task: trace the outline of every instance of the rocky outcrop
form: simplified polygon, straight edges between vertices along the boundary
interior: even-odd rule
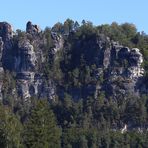
[[[17,85],[18,87],[18,94],[23,97],[26,101],[30,101],[29,97],[44,98],[48,98],[49,100],[54,99],[55,99],[56,94],[55,93],[55,86],[53,82],[51,80],[49,81],[44,82],[42,76],[35,76],[31,78],[31,73],[29,73],[30,75],[29,74],[30,80],[29,78],[25,79],[24,80],[24,76],[22,79],[18,79]]]
[[[3,44],[2,37],[0,37],[0,66],[2,66],[2,62],[1,64],[2,60],[1,62],[2,58],[3,46],[4,42]]]
[[[107,81],[104,83],[102,88],[105,90],[107,95],[111,95],[113,98],[117,98],[122,96],[123,98],[130,95],[134,95],[138,96],[140,90],[137,88],[139,88],[138,84],[139,80],[143,77],[144,73],[144,69],[142,67],[143,57],[139,50],[140,49],[135,48],[131,49],[127,47],[124,47],[120,45],[116,42],[112,42],[112,44],[108,50],[107,48],[105,53],[104,51],[104,59],[106,59],[109,61],[104,64],[105,69],[106,67],[107,69],[106,76],[108,81]]]
[[[0,38],[0,100],[2,100],[2,89],[3,81],[3,77],[4,73],[2,65],[2,60],[1,62],[2,58],[3,46],[3,42],[1,36]]]
[[[0,22],[0,36],[2,37],[4,42],[9,41],[13,36],[13,32],[14,34],[12,27],[9,23],[5,22]]]
[[[0,25],[0,37],[2,38],[3,44],[2,59],[2,64],[4,69],[12,70],[14,57],[13,58],[14,51],[12,51],[13,43],[13,36],[14,34],[12,26],[6,22],[1,22]]]
[[[77,63],[77,67],[79,67],[78,60],[79,53],[84,56],[83,57],[88,66],[89,65],[96,65],[96,68],[93,73],[96,79],[95,83],[84,84],[80,87],[71,86],[71,88],[68,88],[67,93],[71,95],[72,97],[76,99],[81,98],[86,98],[89,96],[95,96],[96,99],[99,96],[101,92],[104,92],[107,98],[112,97],[113,99],[117,99],[120,98],[125,99],[130,95],[139,96],[142,87],[141,87],[139,82],[142,82],[143,77],[144,73],[144,69],[142,68],[143,58],[142,54],[141,54],[139,49],[135,48],[130,49],[130,48],[122,46],[117,42],[112,41],[108,38],[103,35],[100,35],[96,37],[91,39],[87,42],[79,41],[75,42],[76,46],[72,47],[73,48],[71,56],[72,56],[71,65],[75,65],[75,63]],[[75,55],[77,56],[73,56],[73,54]],[[102,81],[101,83],[99,82]]]
[[[63,36],[55,32],[51,32],[51,38],[53,45],[48,50],[48,46],[45,46],[48,39],[44,40],[42,32],[39,36],[40,31],[41,31],[37,25],[34,25],[30,22],[27,23],[26,28],[26,32],[22,38],[16,42],[14,39],[14,35],[13,30],[11,25],[3,21],[0,25],[0,60],[1,58],[0,73],[2,77],[4,70],[12,71],[16,73],[16,91],[20,97],[24,98],[28,102],[30,97],[34,96],[38,98],[43,98],[54,99],[56,95],[63,96],[65,92],[71,95],[73,99],[86,98],[89,96],[95,96],[96,99],[102,90],[105,93],[107,97],[112,96],[115,100],[119,96],[123,96],[124,98],[130,94],[139,95],[140,89],[140,82],[144,74],[144,70],[141,66],[143,61],[143,57],[139,49],[135,48],[131,49],[127,47],[122,46],[117,42],[112,41],[107,37],[101,34],[97,36],[91,38],[86,41],[82,39],[70,44],[75,46],[70,49],[68,58],[72,59],[70,64],[74,67],[79,66],[79,62],[83,56],[87,65],[89,66],[96,65],[93,75],[96,80],[95,82],[87,84],[81,84],[81,87],[71,86],[66,89],[62,86],[56,85],[57,82],[53,81],[55,80],[48,79],[44,72],[43,67],[48,58],[49,61],[52,57],[55,63],[58,58],[58,54],[56,54],[58,51],[65,50],[67,41]],[[1,88],[3,84],[2,78],[0,78],[0,98],[2,98]],[[100,84],[100,79],[103,79],[101,83]]]
[[[61,35],[60,35],[56,33],[52,32],[51,34],[52,40],[53,38],[54,48],[53,49],[55,53],[61,49],[63,48],[64,41]]]
[[[34,47],[29,41],[29,40],[24,39],[26,40],[20,42],[18,45],[18,54],[15,60],[15,69],[17,73],[16,77],[18,81],[17,80],[18,90],[18,94],[28,101],[29,98],[35,96],[33,97],[42,98],[54,99],[55,95],[55,90],[54,83],[50,80],[45,82],[45,78],[44,74],[38,72],[38,63],[37,59],[39,59],[37,50],[42,50],[39,48],[36,49],[36,53]]]
[[[32,22],[28,21],[26,27],[26,32],[32,34],[36,34],[40,32],[41,30],[39,26],[37,25],[33,25]]]
[[[129,70],[130,78],[135,78],[142,77],[144,73],[144,70],[141,66],[141,65],[143,62],[143,57],[139,50],[140,49],[134,48],[130,51],[129,56],[129,60],[130,66]]]
[[[5,22],[1,22],[3,23],[0,23],[0,58],[2,63],[0,69],[0,99],[4,98],[3,97],[2,94],[1,89],[3,85],[3,74],[4,74],[3,68],[5,69],[4,70],[8,70],[16,73],[16,93],[18,93],[18,96],[22,97],[25,102],[30,102],[30,97],[44,98],[53,99],[55,98],[55,88],[54,83],[50,80],[46,80],[46,79],[43,73],[38,73],[39,67],[39,62],[43,63],[45,61],[40,58],[43,57],[42,50],[40,47],[41,45],[39,38],[35,36],[41,31],[37,25],[32,25],[32,23],[28,22],[26,26],[26,32],[32,35],[33,35],[34,44],[33,42],[32,44],[28,38],[27,40],[27,34],[20,40],[18,41],[16,45],[13,39],[13,34],[14,36],[13,30],[11,25]]]
[[[28,40],[25,40],[18,43],[18,56],[16,57],[15,68],[17,72],[31,72],[35,70],[36,62],[36,56],[35,54],[33,44],[32,46]]]

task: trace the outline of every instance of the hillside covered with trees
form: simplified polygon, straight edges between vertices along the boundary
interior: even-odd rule
[[[40,30],[39,26],[33,24],[29,21],[26,26],[26,31],[16,30],[16,32],[13,31],[11,25],[6,22],[0,22],[0,56],[1,60],[0,65],[0,147],[5,148],[98,148],[116,148],[120,147],[127,148],[148,148],[148,52],[148,35],[143,32],[138,32],[135,25],[130,23],[118,24],[115,22],[109,25],[108,24],[95,26],[91,22],[83,20],[81,24],[68,18],[63,24],[59,22],[52,27],[46,27],[45,30]]]

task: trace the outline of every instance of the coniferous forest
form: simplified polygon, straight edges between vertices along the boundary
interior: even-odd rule
[[[2,148],[120,148],[148,148],[148,35],[143,32],[138,32],[135,25],[130,23],[118,24],[114,21],[111,25],[107,24],[96,26],[91,22],[83,20],[81,24],[68,18],[64,23],[57,22],[53,27],[46,27],[45,30],[40,30],[38,26],[28,22],[26,26],[26,31],[19,30],[13,31],[10,24],[3,22],[0,23],[0,56],[1,60],[0,65],[0,146]]]

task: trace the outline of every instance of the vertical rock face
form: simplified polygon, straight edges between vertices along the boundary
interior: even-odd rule
[[[2,62],[1,64],[2,60],[2,56],[3,48],[3,44],[4,44],[2,40],[2,37],[0,37],[0,66],[2,66]]]
[[[72,57],[70,62],[70,65],[74,65],[74,69],[75,67],[79,67],[79,61],[77,61],[81,58],[78,54],[83,55],[83,59],[85,59],[86,66],[87,65],[96,65],[95,69],[93,73],[91,73],[96,80],[95,83],[87,83],[81,84],[81,87],[70,86],[72,87],[67,89],[67,93],[71,95],[74,99],[85,98],[89,96],[95,96],[96,99],[100,93],[100,92],[104,92],[107,97],[107,98],[112,97],[113,99],[117,99],[122,97],[123,99],[130,95],[140,96],[139,95],[141,90],[139,81],[140,82],[142,82],[143,77],[144,73],[144,69],[142,67],[143,57],[139,49],[135,48],[130,49],[130,48],[122,46],[117,42],[112,41],[108,38],[102,35],[89,39],[87,42],[82,40],[80,41],[76,41],[74,47],[72,47],[71,55]],[[103,78],[104,79],[101,83],[101,85],[99,81]],[[60,94],[62,94],[61,91]]]
[[[71,87],[66,90],[72,97],[77,99],[84,98],[88,96],[93,96],[97,97],[100,91],[104,91],[107,96],[113,96],[113,98],[118,98],[118,96],[125,96],[129,94],[133,94],[138,95],[140,90],[139,83],[144,75],[144,70],[141,66],[143,61],[143,57],[139,49],[135,48],[131,49],[127,47],[122,46],[117,42],[109,41],[111,40],[103,35],[99,35],[91,38],[86,41],[83,39],[73,43],[75,48],[70,49],[69,55],[66,57],[72,59],[70,64],[75,67],[79,67],[79,61],[83,60],[81,54],[85,60],[85,66],[90,66],[95,65],[94,78],[99,80],[103,74],[105,80],[99,85],[98,81],[88,84],[81,84],[81,87]],[[44,54],[45,49],[47,50],[46,55],[50,52],[55,61],[59,58],[57,52],[65,49],[66,44],[67,40],[64,40],[64,37],[55,32],[51,32],[51,37],[53,45],[50,49],[44,47],[46,43],[42,33],[37,25],[34,25],[30,22],[27,23],[26,28],[26,32],[24,36],[19,38],[19,40],[15,41],[16,35],[15,38],[11,25],[3,21],[0,25],[0,61],[1,59],[0,68],[0,99],[2,99],[2,95],[1,90],[3,83],[3,76],[4,72],[3,69],[16,73],[16,90],[18,93],[18,95],[28,101],[30,97],[34,96],[38,98],[43,98],[54,99],[56,95],[60,95],[55,91],[58,90],[59,92],[66,93],[60,87],[56,87],[56,82],[53,80],[47,78],[42,67],[46,64],[47,60]],[[48,58],[51,59],[50,55]]]
[[[13,43],[12,41],[13,35],[13,30],[11,25],[5,22],[1,22],[0,25],[0,36],[2,37],[3,45],[2,61],[3,67],[5,69],[12,69],[13,66],[12,63],[14,59],[12,54],[13,50],[12,52]]]
[[[29,41],[25,40],[22,43],[22,40],[19,44],[18,48],[19,48],[18,52],[18,56],[16,60],[15,67],[16,67],[16,71],[21,72],[25,72],[30,71],[30,72],[35,70],[36,56],[35,54],[33,45],[31,45]]]
[[[0,22],[0,36],[2,37],[4,42],[9,41],[13,36],[13,30],[11,25],[6,22]]]
[[[3,68],[8,67],[6,66],[11,67],[11,64],[12,56],[10,55],[9,54],[10,54],[11,46],[12,48],[12,43],[13,33],[12,26],[6,22],[0,22],[0,99],[4,98],[3,97],[2,94],[2,90],[3,82],[4,72]],[[9,56],[6,56],[8,55],[9,55]]]
[[[112,45],[113,46],[110,46],[110,55],[105,55],[104,59],[105,58],[111,61],[109,65],[108,62],[103,66],[106,68],[108,67],[108,74],[107,72],[108,77],[108,81],[105,83],[104,84],[103,88],[107,93],[107,94],[111,95],[115,98],[118,98],[118,96],[125,96],[130,94],[131,95],[138,95],[139,93],[138,85],[138,81],[142,78],[144,73],[144,69],[141,66],[141,65],[143,61],[143,57],[139,50],[139,49],[136,48],[130,49],[127,47],[120,46],[118,43],[113,42]],[[109,52],[109,49],[107,49],[108,50]]]
[[[129,70],[130,76],[130,78],[135,78],[142,77],[144,73],[144,69],[140,67],[142,66],[141,65],[143,62],[143,57],[139,50],[140,49],[134,48],[130,51],[129,60],[130,66]]]
[[[115,52],[114,57],[111,59],[114,61],[118,61],[121,65],[121,66],[124,71],[120,71],[120,75],[124,75],[131,78],[131,79],[133,78],[137,78],[143,76],[144,72],[144,70],[141,66],[141,65],[143,61],[143,57],[139,50],[139,49],[136,48],[130,49],[126,47],[122,47],[118,49],[114,48],[111,50],[116,50],[111,53]],[[115,64],[113,64],[113,65],[115,68]],[[116,66],[116,67],[120,67],[118,66]]]
[[[1,90],[3,83],[3,69],[11,71],[16,73],[16,91],[18,92],[18,96],[22,97],[26,101],[30,101],[30,97],[34,96],[38,98],[43,98],[54,99],[55,95],[55,88],[54,83],[50,80],[46,80],[46,79],[43,73],[39,73],[38,70],[38,61],[41,62],[41,61],[40,57],[44,56],[39,54],[42,53],[42,49],[40,49],[40,41],[42,42],[42,41],[37,39],[39,31],[40,33],[40,28],[36,25],[34,25],[30,22],[27,23],[26,28],[26,32],[30,35],[31,35],[35,43],[33,45],[27,38],[27,36],[18,41],[17,45],[18,46],[14,45],[13,34],[12,26],[6,22],[2,22],[1,24],[0,22],[0,59],[2,63],[0,69],[0,99],[2,99],[2,95]]]
[[[31,97],[30,93],[29,91],[30,87],[34,81],[35,70],[36,62],[36,56],[35,54],[33,44],[32,46],[28,40],[23,40],[25,41],[21,41],[18,46],[18,55],[15,59],[15,69],[17,74],[16,76],[18,80],[19,80],[17,84],[18,84],[19,88],[18,93],[19,91],[19,94],[25,98],[27,98]]]
[[[62,36],[57,34],[58,33],[52,33],[51,36],[53,40],[54,44],[54,48],[53,49],[55,53],[61,49],[63,48],[64,41],[63,40]]]
[[[3,70],[2,63],[2,58],[3,46],[3,42],[1,36],[0,39],[0,100],[2,100],[2,93],[1,89],[2,91],[3,79],[3,72],[4,74]]]
[[[105,68],[109,68],[108,67],[110,63],[110,52],[111,52],[110,48],[107,48],[104,52],[104,57],[103,64]]]
[[[140,82],[142,82],[143,77],[144,73],[144,69],[142,67],[143,57],[139,49],[135,48],[130,49],[130,48],[122,46],[117,42],[111,41],[108,39],[102,39],[102,38],[98,40],[98,46],[97,44],[96,49],[98,48],[98,55],[100,55],[100,53],[103,53],[103,60],[102,58],[103,64],[98,64],[97,68],[101,69],[98,71],[97,77],[101,77],[99,72],[101,70],[104,76],[105,81],[104,81],[102,85],[100,85],[98,90],[98,85],[96,85],[96,89],[99,93],[99,89],[101,90],[100,91],[104,91],[107,96],[108,97],[112,96],[112,98],[117,99],[122,97],[125,98],[130,95],[140,96],[139,95],[141,90],[139,81]],[[101,59],[100,56],[98,56],[98,60]],[[94,96],[97,96],[96,92]]]
[[[18,54],[15,61],[15,67],[17,74],[18,84],[17,82],[18,87],[18,91],[19,95],[26,99],[32,97],[30,96],[34,96],[38,98],[43,98],[54,99],[55,97],[55,88],[54,83],[50,80],[44,80],[46,79],[43,73],[39,73],[38,70],[39,69],[38,64],[39,62],[43,63],[41,62],[45,61],[40,58],[44,55],[39,55],[42,54],[42,51],[39,46],[40,46],[40,43],[36,44],[36,42],[40,42],[34,36],[34,40],[36,49],[35,49],[33,44],[31,44],[29,40],[24,39],[23,41],[21,40],[18,44]],[[38,26],[36,25],[32,25],[31,21],[30,23],[29,21],[26,26],[26,32],[33,36],[40,32],[40,30]]]

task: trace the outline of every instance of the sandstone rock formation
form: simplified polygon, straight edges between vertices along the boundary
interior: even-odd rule
[[[27,25],[26,26],[26,32],[31,34],[35,34],[40,32],[41,30],[39,26],[37,25],[33,25],[32,22],[28,21]]]
[[[11,25],[5,22],[1,22],[0,25],[1,34],[0,35],[0,58],[2,62],[0,69],[0,73],[2,78],[3,68],[10,71],[17,73],[16,74],[16,81],[17,87],[16,85],[18,96],[23,97],[26,101],[30,101],[27,99],[31,97],[31,96],[42,97],[42,98],[46,97],[50,99],[54,99],[55,91],[54,85],[50,79],[45,86],[44,78],[43,74],[39,73],[38,72],[37,62],[37,58],[40,59],[40,54],[39,54],[41,50],[38,46],[38,52],[37,50],[35,54],[35,50],[34,47],[26,37],[21,39],[17,44],[17,46],[14,46],[13,35],[13,31]],[[40,28],[36,25],[32,25],[32,23],[28,21],[26,28],[27,33],[34,35],[40,32]],[[2,79],[1,77],[0,79],[0,97],[2,100],[2,95],[1,90],[3,82],[2,83]]]
[[[71,54],[72,64],[77,65],[75,58],[79,58],[75,54],[76,50],[82,53],[86,61],[86,65],[96,65],[95,73],[94,77],[99,80],[102,75],[104,75],[105,79],[102,84],[98,83],[83,85],[82,83],[81,87],[70,87],[66,90],[61,86],[57,85],[55,81],[46,77],[43,70],[39,70],[46,64],[45,61],[47,62],[47,58],[44,54],[45,47],[45,40],[38,35],[41,31],[37,25],[34,25],[30,22],[27,23],[25,37],[15,42],[14,38],[14,34],[11,25],[3,21],[0,25],[0,58],[2,62],[0,66],[0,71],[1,77],[3,74],[3,69],[16,73],[16,90],[19,96],[23,98],[28,102],[30,97],[54,99],[58,94],[61,98],[65,92],[71,95],[75,99],[84,98],[88,96],[95,96],[96,99],[100,92],[100,91],[104,91],[107,96],[111,96],[114,98],[118,98],[119,95],[125,96],[130,94],[139,95],[140,90],[139,83],[144,75],[144,70],[141,66],[143,61],[143,57],[139,49],[135,48],[131,49],[127,47],[122,46],[117,42],[112,41],[107,37],[100,35],[96,37],[91,39],[87,42],[81,41],[76,42],[74,46],[75,46],[70,53]],[[46,48],[46,53],[50,54],[52,57],[49,56],[48,58],[58,59],[57,52],[66,49],[66,40],[64,40],[63,36],[57,33],[53,32],[51,34],[53,45],[50,49]],[[0,98],[2,99],[3,97],[1,92],[1,88],[3,84],[2,78],[0,78]],[[88,51],[85,50],[79,51],[83,47],[90,47]],[[29,39],[29,35],[31,35],[31,39]],[[91,47],[93,48],[93,55]]]

